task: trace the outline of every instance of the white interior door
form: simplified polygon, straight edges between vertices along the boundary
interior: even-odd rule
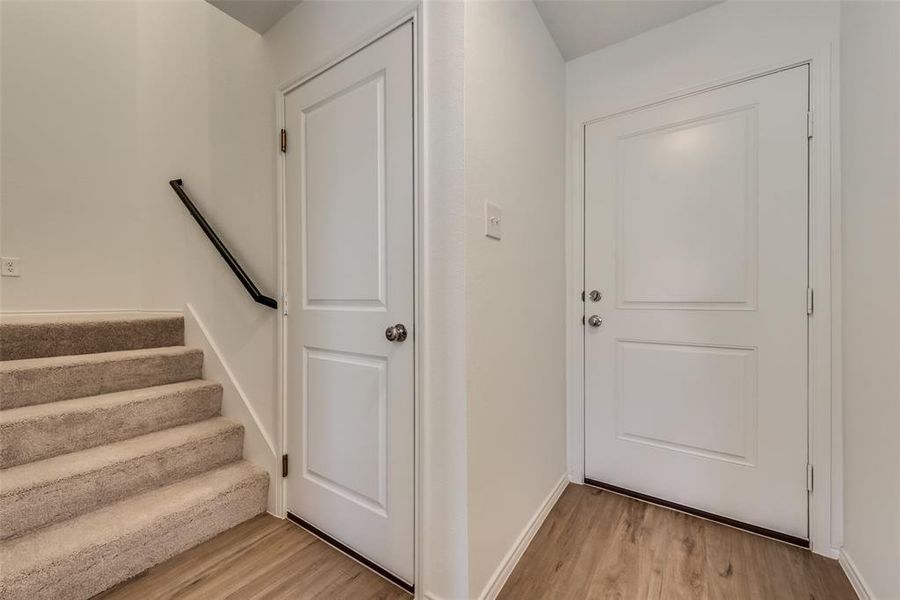
[[[286,443],[291,463],[287,484],[287,510],[411,585],[414,573],[414,343],[413,27],[407,23],[290,92],[285,98],[285,120],[288,139],[286,158],[286,284],[291,305],[287,321],[287,378]],[[386,329],[400,323],[408,329],[408,339],[387,340]]]
[[[588,124],[585,129],[585,474],[589,479],[799,538],[807,539],[807,387],[808,67],[802,66]],[[592,301],[591,290],[600,291],[602,298]]]

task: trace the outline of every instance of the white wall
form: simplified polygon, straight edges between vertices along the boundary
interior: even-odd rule
[[[465,6],[465,142],[467,402],[470,598],[482,597],[494,574],[565,473],[565,72],[563,60],[532,2],[467,2]],[[487,200],[502,207],[502,241],[484,237],[484,204]]]
[[[463,3],[426,0],[422,6],[422,36],[421,41],[422,109],[421,184],[424,200],[420,223],[420,271],[424,284],[420,307],[419,345],[422,359],[420,363],[420,476],[421,486],[419,530],[422,547],[417,589],[429,600],[465,598],[468,592],[468,554],[466,430],[465,257],[464,152],[464,7]]]
[[[137,308],[140,304],[140,277],[136,268],[139,249],[135,242],[138,206],[135,186],[137,141],[137,6],[130,3],[7,1],[0,3],[0,34],[2,114],[0,206],[2,210],[1,255],[20,258],[21,277],[0,279],[0,311],[71,310]]]
[[[844,559],[850,558],[873,598],[900,598],[900,437],[900,276],[900,76],[900,4],[893,2],[846,2],[841,7],[841,125],[843,228],[843,367],[845,501],[844,508]]]

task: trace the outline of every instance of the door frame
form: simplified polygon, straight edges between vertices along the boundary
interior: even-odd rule
[[[421,258],[424,254],[421,234],[424,214],[421,190],[421,134],[421,40],[419,32],[419,5],[352,44],[317,67],[278,86],[275,96],[276,127],[272,139],[276,141],[285,125],[285,97],[292,91],[371,45],[406,24],[412,25],[413,115],[413,213],[414,311],[412,328],[414,348],[414,455],[413,459],[414,503],[413,532],[414,554],[414,586],[418,597],[421,584],[421,504],[423,479],[420,475],[422,436],[422,383],[421,370],[424,344],[427,334],[424,321],[421,317],[421,301],[424,290],[424,281],[421,275]],[[277,233],[278,261],[278,286],[281,305],[278,312],[277,387],[279,416],[278,445],[282,456],[287,453],[287,403],[288,399],[287,368],[288,316],[290,309],[287,296],[288,265],[286,219],[286,154],[277,151],[276,163]],[[275,516],[286,520],[287,487],[282,476],[275,483]]]
[[[585,475],[584,458],[584,337],[582,292],[584,288],[584,140],[586,126],[591,123],[772,74],[793,67],[809,65],[809,103],[814,116],[814,134],[809,145],[809,282],[815,293],[815,304],[808,330],[808,461],[814,468],[814,486],[809,495],[808,512],[810,547],[816,553],[836,559],[842,542],[843,516],[842,484],[841,319],[841,217],[838,100],[839,55],[837,43],[831,43],[817,52],[677,90],[669,90],[654,97],[637,97],[617,109],[589,115],[568,115],[567,135],[569,180],[566,200],[567,222],[567,459],[570,482],[583,485]]]

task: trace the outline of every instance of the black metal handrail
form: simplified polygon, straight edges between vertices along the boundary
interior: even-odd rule
[[[168,182],[200,227],[239,280],[251,296],[256,302],[276,310],[278,305],[275,299],[262,294],[251,279],[224,244],[183,189],[183,179],[175,179]]]

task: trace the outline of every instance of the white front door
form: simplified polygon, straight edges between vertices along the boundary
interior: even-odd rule
[[[802,66],[598,121],[585,126],[585,469],[586,479],[807,540],[807,439],[808,67]]]
[[[286,155],[286,288],[288,292],[286,444],[291,464],[286,486],[287,511],[411,585],[414,573],[414,316],[413,45],[412,25],[407,23],[288,93],[285,99]],[[408,338],[389,340],[388,327],[405,325]]]

